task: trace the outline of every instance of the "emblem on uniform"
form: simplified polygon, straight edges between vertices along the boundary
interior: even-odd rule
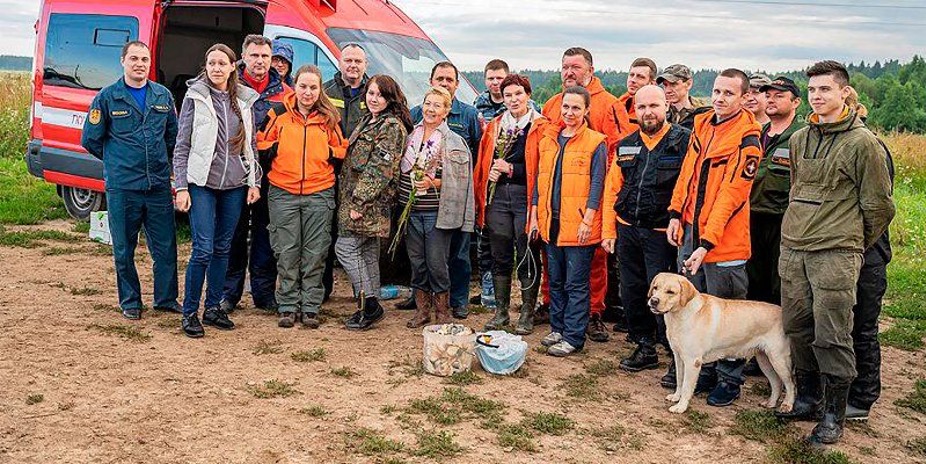
[[[743,168],[742,175],[744,179],[750,180],[754,179],[758,170],[759,161],[759,157],[755,156],[748,156]]]
[[[95,125],[99,124],[101,120],[101,111],[95,108],[90,110],[89,115],[89,120],[90,124]]]

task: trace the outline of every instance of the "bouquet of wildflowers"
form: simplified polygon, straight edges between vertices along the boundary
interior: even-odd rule
[[[494,159],[506,160],[510,156],[514,146],[519,137],[523,136],[523,129],[512,127],[506,130],[502,128],[497,139],[494,154]],[[495,191],[498,183],[490,181],[488,187],[488,196],[487,205],[491,205],[494,198]]]
[[[419,190],[414,188],[414,184],[424,179],[430,170],[436,168],[437,156],[433,156],[433,151],[435,148],[434,140],[428,140],[425,144],[425,148],[419,152],[409,173],[412,183],[412,187],[399,219],[396,232],[387,251],[393,259],[398,245],[407,232],[407,224],[412,210],[417,200],[419,195],[425,195],[428,190]]]

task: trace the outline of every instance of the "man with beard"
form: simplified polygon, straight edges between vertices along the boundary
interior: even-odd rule
[[[691,134],[689,130],[678,125],[667,122],[668,105],[664,91],[656,85],[646,85],[636,92],[634,100],[635,111],[641,128],[621,140],[606,180],[603,208],[603,248],[609,253],[617,253],[620,272],[620,287],[627,319],[630,337],[638,346],[631,356],[621,360],[620,369],[632,372],[659,368],[655,345],[659,339],[665,340],[665,325],[648,308],[646,294],[651,281],[659,272],[675,272],[676,249],[666,241],[665,232],[669,222],[668,209]]]

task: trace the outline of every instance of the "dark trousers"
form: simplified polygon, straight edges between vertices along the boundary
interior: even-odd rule
[[[183,312],[187,315],[196,313],[199,308],[204,282],[207,282],[205,308],[211,308],[219,306],[222,297],[231,243],[242,207],[246,202],[247,186],[228,190],[219,190],[193,185],[189,185],[191,204],[189,215],[192,238],[192,251],[186,271],[185,280],[185,296],[183,304]]]
[[[584,346],[589,319],[590,303],[590,278],[591,264],[597,245],[562,247],[547,243],[546,248],[548,263],[548,272],[551,304],[550,305],[550,322],[552,331],[562,334],[564,340],[574,347],[579,348]]]
[[[411,287],[431,293],[442,293],[450,290],[451,280],[448,264],[451,257],[451,243],[455,235],[459,234],[459,229],[451,230],[436,229],[437,211],[413,211],[410,215],[407,227],[406,246],[411,266],[412,276]]]
[[[665,338],[665,327],[662,317],[655,316],[650,310],[647,304],[647,295],[650,283],[657,274],[663,272],[675,272],[677,249],[668,243],[665,232],[633,226],[618,224],[618,237],[616,247],[616,252],[620,266],[620,278],[621,291],[624,296],[624,306],[631,339],[638,344],[645,343],[652,344],[657,338],[661,340]]]
[[[861,268],[856,293],[856,304],[853,309],[853,327],[852,334],[857,374],[851,385],[848,402],[857,408],[870,409],[880,396],[881,385],[880,376],[881,354],[878,336],[878,321],[881,311],[882,299],[886,291],[887,285],[886,264],[865,265]]]
[[[452,232],[452,238],[450,243],[449,260],[448,264],[450,271],[450,296],[449,300],[451,308],[459,308],[467,306],[469,297],[469,288],[472,272],[470,256],[471,241],[474,234],[457,229]]]
[[[261,198],[252,205],[244,205],[232,241],[224,288],[224,299],[233,306],[237,305],[242,297],[246,272],[250,273],[250,290],[255,306],[264,308],[272,306],[275,301],[275,291],[277,276],[277,263],[270,243],[268,198],[268,182],[261,186]],[[250,242],[247,238],[250,232]]]
[[[747,297],[750,300],[761,301],[777,305],[781,305],[781,283],[778,271],[778,265],[780,254],[782,215],[757,213],[751,213],[750,218],[751,257],[746,265],[749,282]]]
[[[528,238],[526,232],[527,209],[526,186],[509,184],[499,184],[496,190],[492,204],[488,206],[486,214],[486,221],[490,235],[488,241],[491,247],[492,263],[491,272],[497,276],[510,276],[515,268],[515,258],[522,264],[517,266],[517,274],[522,283],[527,282],[539,281],[539,250],[534,247],[531,258],[526,258],[528,251]],[[534,263],[529,262],[532,257]]]
[[[118,295],[121,309],[141,309],[143,305],[141,298],[141,289],[134,258],[139,233],[144,226],[147,246],[153,261],[154,308],[177,308],[178,287],[177,276],[177,249],[172,192],[169,188],[146,191],[110,189],[106,191],[108,206],[108,218],[113,247]]]

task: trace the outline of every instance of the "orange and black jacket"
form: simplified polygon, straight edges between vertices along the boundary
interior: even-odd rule
[[[495,157],[496,142],[501,124],[501,116],[497,116],[490,121],[483,133],[479,148],[478,156],[473,175],[474,185],[474,194],[476,202],[476,225],[480,227],[484,226],[488,195],[489,173]],[[530,211],[531,195],[536,181],[539,153],[538,148],[544,127],[547,123],[546,118],[540,117],[531,122],[527,135],[524,157],[525,163],[527,200],[526,209]]]
[[[292,194],[307,195],[325,190],[335,185],[335,171],[332,163],[333,159],[342,159],[346,156],[347,142],[337,125],[329,126],[324,116],[314,111],[306,118],[296,109],[296,94],[291,92],[284,97],[282,104],[275,104],[269,112],[264,126],[257,136],[258,150],[270,152],[271,167],[267,176],[270,184],[283,189]]]
[[[760,139],[760,127],[751,113],[743,109],[725,121],[717,123],[714,110],[695,117],[694,129],[669,208],[670,218],[679,218],[684,225],[692,225],[693,243],[709,250],[704,262],[719,262],[748,259],[751,254],[749,214],[749,196],[762,154]]]
[[[691,132],[681,126],[667,123],[659,133],[650,138],[638,130],[622,140],[618,147],[614,162],[608,171],[602,205],[603,217],[603,239],[617,239],[617,223],[650,229],[662,229],[667,227],[669,220],[668,210],[689,142]]]
[[[608,92],[597,77],[593,77],[586,87],[591,96],[590,111],[588,121],[589,128],[606,136],[609,157],[608,161],[609,165],[615,148],[620,140],[637,129],[636,125],[630,125],[626,111],[615,96]],[[544,106],[542,112],[552,124],[557,125],[563,120],[561,114],[563,93],[561,92],[550,98]]]
[[[618,97],[619,110],[615,112],[615,113],[619,119],[619,127],[623,128],[624,132],[623,137],[639,129],[638,121],[635,112],[634,97],[628,93],[626,93]]]

